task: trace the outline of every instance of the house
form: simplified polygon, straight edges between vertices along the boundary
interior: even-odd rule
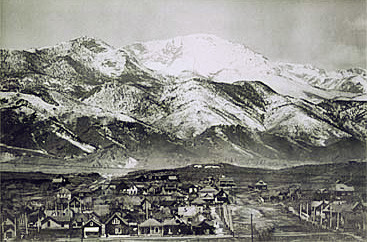
[[[170,182],[170,183],[165,184],[165,185],[162,189],[162,193],[165,194],[171,194],[177,191],[177,183]]]
[[[105,227],[106,235],[110,236],[110,235],[114,236],[115,235],[129,235],[130,233],[130,228],[128,222],[122,218],[120,213],[116,212],[105,222]]]
[[[206,235],[215,234],[215,228],[209,221],[205,220],[201,221],[195,222],[192,223],[192,228],[194,235]]]
[[[193,184],[189,186],[188,190],[189,194],[196,194],[198,192],[199,188],[199,186]]]
[[[2,241],[6,241],[8,240],[15,239],[16,235],[15,226],[11,225],[7,225],[3,226],[3,237]]]
[[[70,200],[71,198],[71,193],[67,188],[63,187],[58,191],[57,196],[58,199],[63,199]]]
[[[207,186],[203,188],[204,189],[199,190],[198,195],[199,193],[199,197],[205,201],[209,202],[213,202],[214,200],[214,193],[215,195],[218,191],[214,188],[210,186]]]
[[[68,230],[70,227],[71,220],[71,216],[49,216],[47,217],[41,221],[41,229],[44,230]]]
[[[5,241],[9,239],[12,239],[16,237],[16,232],[15,219],[6,212],[5,212],[1,215],[2,219],[2,223],[1,225],[3,229],[2,234],[3,235],[2,240]]]
[[[135,184],[131,183],[126,190],[126,193],[129,195],[137,195],[138,193],[138,188]]]
[[[231,203],[229,201],[229,194],[222,189],[219,192],[214,195],[214,202],[217,204],[227,204]]]
[[[162,236],[163,234],[163,225],[159,222],[156,220],[152,218],[151,218],[147,220],[140,224],[139,223],[138,230],[138,235],[153,236]]]
[[[186,232],[188,228],[187,227],[183,222],[175,218],[171,218],[173,219],[167,219],[163,221],[163,235],[173,235],[171,236],[184,234],[188,233]]]
[[[83,209],[82,204],[82,200],[75,196],[69,201],[69,208],[73,210],[76,213],[81,213]]]
[[[254,188],[255,186],[255,190],[259,190],[259,191],[263,190],[267,190],[267,183],[266,183],[262,180],[258,180],[260,181],[256,182]]]
[[[336,183],[338,184],[335,184],[334,192],[335,196],[340,197],[352,196],[355,190],[353,186],[349,186],[345,184],[341,183]]]
[[[85,238],[89,238],[100,237],[102,234],[102,224],[94,218],[92,218],[85,223],[82,228],[83,237]]]
[[[233,179],[232,178],[222,177],[220,178],[219,179],[218,184],[219,188],[234,188],[236,185]]]

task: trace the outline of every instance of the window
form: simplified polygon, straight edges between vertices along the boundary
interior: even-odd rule
[[[64,227],[64,224],[61,224],[61,227]]]
[[[120,220],[118,218],[114,218],[112,221],[112,225],[113,224],[115,225],[120,224]]]
[[[51,227],[51,222],[49,220],[47,223],[48,228],[49,227]]]
[[[157,226],[155,229],[155,233],[158,233],[159,232],[159,228]]]
[[[94,225],[93,222],[90,222],[90,226],[93,226]]]

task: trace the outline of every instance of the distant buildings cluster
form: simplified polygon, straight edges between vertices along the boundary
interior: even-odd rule
[[[269,189],[266,182],[261,180],[253,185],[249,185],[249,190],[258,193],[258,200],[260,203],[267,202],[281,202],[288,205],[288,209],[303,220],[308,221],[315,225],[325,229],[330,229],[342,231],[349,231],[365,233],[367,230],[367,203],[362,200],[355,192],[355,188],[354,187],[338,181],[331,187],[307,190],[302,190],[300,185],[291,184],[286,188],[277,188]]]
[[[224,218],[223,210],[232,202],[231,190],[235,185],[232,179],[224,177],[217,179],[210,177],[205,177],[199,182],[181,182],[178,176],[174,174],[166,174],[154,175],[139,175],[133,179],[97,180],[90,184],[86,184],[82,182],[75,187],[63,176],[59,176],[52,179],[52,186],[57,188],[56,192],[49,194],[46,199],[41,197],[38,201],[27,202],[16,214],[6,209],[2,215],[2,239],[19,238],[48,238],[61,237],[79,238],[125,236],[168,236],[191,235],[223,235],[230,232],[229,218]]]

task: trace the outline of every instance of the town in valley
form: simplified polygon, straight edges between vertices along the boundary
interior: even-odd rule
[[[365,184],[360,182],[366,176],[363,162],[351,162],[340,164],[297,167],[274,171],[262,169],[238,167],[224,163],[212,164],[196,164],[181,168],[145,171],[135,171],[121,177],[95,173],[63,174],[49,174],[38,172],[21,173],[1,172],[1,238],[5,241],[11,240],[100,239],[118,239],[129,238],[144,239],[156,237],[167,238],[213,238],[255,240],[286,240],[285,235],[309,239],[321,239],[325,236],[338,239],[366,239],[366,230],[367,209]]]

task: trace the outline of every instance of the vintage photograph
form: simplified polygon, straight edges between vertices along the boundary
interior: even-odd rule
[[[308,241],[367,241],[367,0],[123,0],[0,0],[0,213],[0,241]]]

